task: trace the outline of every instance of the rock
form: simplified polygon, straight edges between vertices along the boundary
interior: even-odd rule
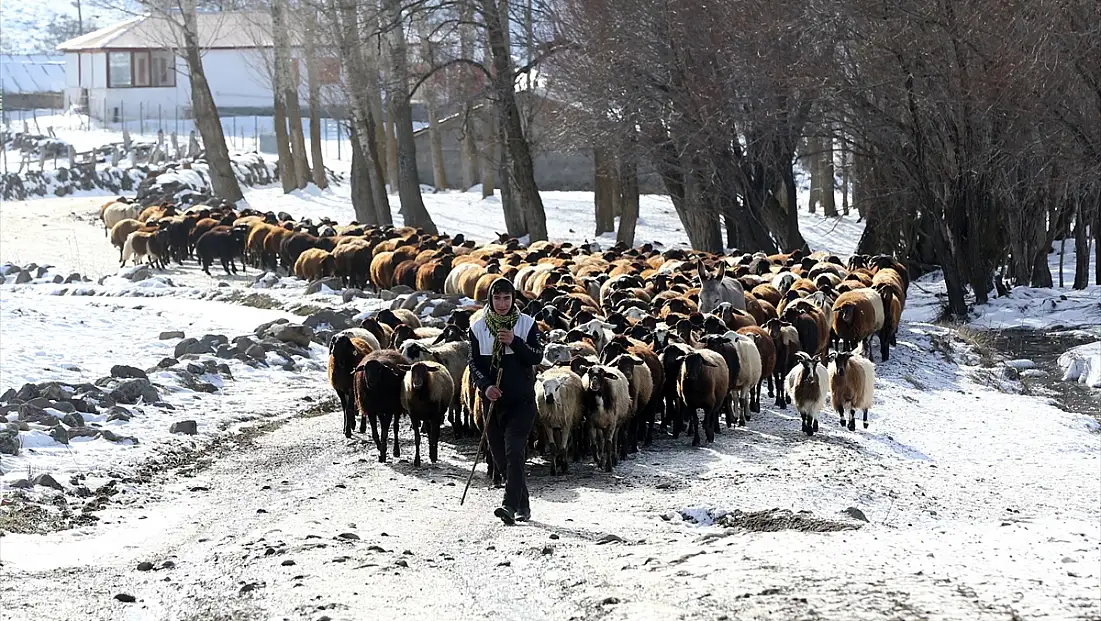
[[[26,265],[22,270],[30,273],[36,273],[38,268],[38,264],[33,262]]]
[[[132,414],[125,408],[116,405],[110,408],[107,420],[108,423],[116,420],[120,420],[127,422],[131,420]]]
[[[245,353],[251,347],[257,344],[257,341],[251,336],[247,335],[243,335],[233,338],[231,341],[238,353]]]
[[[331,277],[310,282],[305,291],[305,295],[320,293],[322,286],[337,292],[343,288],[343,284],[340,278],[336,277]]]
[[[65,278],[63,282],[66,284],[69,284],[75,282],[82,282],[83,280],[81,274],[74,272],[69,274],[69,276]]]
[[[16,396],[16,392],[14,388],[10,388],[0,396],[0,402],[7,403],[11,402]]]
[[[178,369],[172,369],[180,379],[183,386],[188,389],[196,392],[211,393],[216,393],[218,390],[217,386],[203,380],[195,373],[188,370]],[[206,372],[203,368],[201,372]]]
[[[69,427],[84,427],[85,423],[84,419],[79,413],[74,412],[66,414],[62,419],[62,422]]]
[[[399,296],[391,291],[386,289],[379,290],[379,296],[381,300],[388,301],[392,301],[394,300]]]
[[[247,358],[259,361],[262,361],[266,359],[266,350],[260,344],[254,344],[247,349],[244,354]]]
[[[865,522],[869,522],[869,520],[861,509],[854,507],[848,507],[840,512],[854,519],[859,520]]]
[[[281,562],[281,566],[292,566],[297,565],[295,561],[291,559],[287,559]]]
[[[621,537],[617,535],[611,534],[606,534],[596,541],[596,545],[602,545],[610,543],[623,543],[625,540]]]
[[[143,561],[138,564],[136,570],[142,572],[151,571],[155,565],[152,563],[147,561]]]
[[[152,272],[149,266],[144,264],[123,270],[119,275],[121,277],[132,282],[139,282],[147,279],[153,276]]]
[[[549,536],[549,538],[553,540],[557,540],[561,538],[560,537],[559,535],[555,533],[551,533]]]
[[[367,296],[362,290],[354,288],[351,288],[343,290],[342,295],[342,299],[344,303],[348,303],[357,298],[366,298]]]
[[[132,603],[136,602],[136,598],[132,595],[125,593],[119,593],[114,596],[114,599],[120,602],[125,603]]]
[[[237,352],[236,348],[227,344],[217,346],[215,354],[218,358],[227,359],[232,358]]]
[[[161,369],[165,369],[174,366],[179,362],[176,358],[166,357],[161,360],[157,365],[157,368]]]
[[[179,433],[189,435],[197,435],[197,422],[193,420],[177,421],[171,425],[169,431],[172,433]]]
[[[333,330],[339,331],[354,326],[353,318],[356,312],[349,310],[337,312],[329,309],[325,309],[308,317],[303,322],[304,325],[316,330],[321,326],[327,325]]]
[[[116,434],[112,431],[108,429],[101,430],[101,436],[105,439],[112,442],[118,442],[126,438]]]
[[[258,337],[263,338],[267,336],[273,326],[289,323],[289,320],[285,318],[280,318],[269,322],[264,323],[257,327],[254,332]]]
[[[0,454],[14,455],[18,455],[21,445],[17,434],[13,434],[6,432],[0,432]]]
[[[174,357],[178,359],[187,354],[207,354],[213,352],[213,346],[193,338],[189,337],[178,342],[174,350]]]
[[[20,271],[15,277],[14,284],[24,284],[29,282],[33,279],[32,275],[28,272],[24,271]]]
[[[0,284],[4,284],[5,283],[7,279],[5,276],[1,275],[0,276]]]
[[[401,295],[413,293],[414,289],[406,285],[399,284],[392,287],[390,289],[391,292],[397,295]]]
[[[68,432],[65,428],[58,424],[51,429],[50,435],[56,442],[68,445],[70,436]]]
[[[68,429],[68,432],[70,440],[73,438],[97,438],[101,435],[101,431],[98,429],[90,427],[75,427]]]
[[[52,266],[50,265],[45,265],[41,266],[39,265],[35,271],[35,277],[40,278],[44,277]],[[29,268],[25,271],[31,271]]]
[[[347,533],[342,533],[337,536],[337,538],[347,540],[358,540],[362,539],[355,533],[345,532]]]
[[[53,407],[54,401],[49,398],[45,397],[36,397],[27,401],[25,405],[38,408],[44,408]]]
[[[50,407],[55,410],[59,411],[65,414],[70,414],[76,412],[76,407],[72,403],[64,401],[57,401],[52,403],[51,403]]]
[[[55,275],[54,275],[51,281],[54,284],[60,284],[64,283],[65,279],[65,277],[64,277],[59,274]]]
[[[95,406],[83,398],[73,397],[68,401],[73,407],[75,411],[84,414],[95,414],[96,410]]]
[[[1002,367],[1002,378],[1009,380],[1020,380],[1020,370],[1015,367],[1006,365]]]
[[[159,400],[159,394],[156,388],[152,385],[148,379],[134,378],[122,380],[115,389],[111,391],[110,396],[118,403],[133,405],[138,403],[139,399],[146,403],[153,403]]]
[[[0,275],[9,276],[7,275],[15,274],[23,270],[22,268],[9,262],[5,262],[0,268]]]
[[[166,340],[180,338],[184,338],[185,334],[183,331],[164,331],[159,334],[159,340]]]
[[[25,402],[37,397],[40,396],[39,388],[34,384],[27,383],[23,385],[17,393],[15,397]]]
[[[32,479],[33,485],[47,487],[60,491],[64,490],[63,486],[49,474],[45,473],[36,476]]]
[[[313,330],[307,326],[299,324],[281,324],[272,327],[271,332],[272,336],[280,341],[294,343],[304,347],[308,348],[311,342],[313,335]]]
[[[434,318],[442,318],[448,316],[458,308],[456,304],[446,300],[438,300],[435,306],[430,313],[430,316]]]
[[[15,489],[29,489],[34,486],[33,482],[28,479],[18,479],[9,483],[9,487]]]
[[[395,566],[404,568],[408,568],[409,566],[407,561],[403,559],[399,559],[399,560],[395,562]]]
[[[124,365],[114,365],[111,369],[111,376],[113,377],[126,379],[129,378],[135,378],[148,379],[148,375],[142,370],[132,366]]]

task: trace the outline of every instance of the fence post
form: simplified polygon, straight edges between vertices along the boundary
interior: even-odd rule
[[[179,108],[178,103],[174,108],[174,113],[175,119],[174,123],[175,129],[174,133],[179,133]]]
[[[162,104],[158,104],[158,129],[163,131]]]
[[[127,126],[125,114],[124,101],[120,101],[119,110],[121,111],[119,116],[121,125],[122,125],[123,129],[127,129]]]
[[[338,122],[337,127],[337,159],[339,162],[342,158],[341,156],[342,128],[342,124]]]
[[[258,115],[254,115],[254,134],[255,150],[258,154],[260,152],[259,147],[259,140],[258,119]]]
[[[139,102],[139,134],[144,135],[144,102]]]

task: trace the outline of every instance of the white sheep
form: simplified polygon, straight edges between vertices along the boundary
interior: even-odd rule
[[[846,426],[845,410],[849,410],[847,428],[851,431],[855,431],[855,413],[858,408],[863,411],[863,425],[865,429],[869,427],[868,412],[873,403],[875,379],[875,366],[870,360],[856,352],[843,352],[832,355],[828,370],[832,407],[839,414],[841,426]]]
[[[583,399],[584,388],[581,378],[568,367],[553,367],[538,375],[535,388],[539,420],[547,445],[552,475],[564,474],[568,472],[570,437],[572,431],[580,425],[584,408]]]
[[[733,331],[728,331],[724,336],[734,347],[737,352],[739,365],[738,374],[730,388],[731,392],[735,395],[738,408],[737,417],[739,426],[744,426],[746,421],[750,420],[750,400],[752,392],[761,380],[762,368],[762,363],[759,350],[753,338]]]
[[[813,358],[803,351],[796,354],[798,364],[789,372],[786,378],[786,385],[788,392],[793,398],[795,406],[801,417],[802,425],[802,431],[808,435],[813,435],[818,429],[818,414],[825,405],[829,383],[829,379],[826,368],[821,365],[818,357]]]

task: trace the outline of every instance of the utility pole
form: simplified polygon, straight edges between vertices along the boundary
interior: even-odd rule
[[[81,0],[76,0],[71,4],[76,7],[77,12],[78,22],[78,35],[83,35],[84,33],[83,27],[82,12]]]

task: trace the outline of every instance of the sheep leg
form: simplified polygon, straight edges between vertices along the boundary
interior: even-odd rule
[[[776,396],[775,405],[782,409],[786,409],[787,402],[785,392],[784,380],[782,372],[775,372],[776,388]]]
[[[843,404],[839,402],[839,403],[834,404],[834,409],[838,414],[840,418],[840,424],[842,427],[846,427],[845,409]]]
[[[421,467],[420,456],[421,432],[421,425],[422,421],[411,417],[411,425],[413,433],[415,446],[415,454],[413,463],[414,467]],[[395,416],[395,422],[399,417]],[[396,437],[395,439],[395,446],[396,444]]]
[[[729,394],[727,394],[724,399],[722,407],[725,413],[725,419],[727,428],[733,427],[734,419],[734,410],[735,406],[733,397]]]
[[[767,393],[770,398],[774,398],[774,379],[773,374],[769,374],[767,378]]]
[[[866,409],[864,410],[863,411],[863,426],[866,430],[869,426],[868,415],[868,410]]]
[[[543,432],[547,439],[546,449],[550,464],[551,476],[557,476],[559,438],[561,437],[561,430],[556,428],[543,427]]]
[[[699,422],[698,418],[699,414],[699,409],[694,409],[689,420],[689,433],[693,434],[692,446],[697,447],[701,445],[699,430]],[[675,433],[674,437],[676,437]]]
[[[399,434],[399,430],[400,414],[395,414],[393,418],[394,446],[393,454],[395,458],[400,457]],[[414,424],[414,433],[418,434],[418,427]]]
[[[430,424],[428,432],[429,434],[429,455],[431,463],[436,463],[438,459],[438,445],[442,423],[437,421]]]
[[[881,360],[886,362],[889,358],[889,338],[887,335],[888,330],[885,327],[879,334]]]
[[[390,414],[380,413],[378,416],[382,434],[376,433],[375,422],[375,416],[371,417],[373,439],[375,440],[377,449],[379,453],[379,463],[385,463],[387,458],[388,440],[387,435],[390,422]]]
[[[569,460],[568,455],[568,451],[570,435],[570,430],[567,426],[555,431],[556,446],[557,454],[555,458],[559,462],[559,470],[563,475],[568,473],[568,466]]]
[[[350,399],[346,397],[344,393],[340,391],[337,391],[338,399],[340,402],[343,419],[343,428],[345,436],[349,438],[351,437],[351,431],[350,427],[354,425],[354,414],[351,419],[351,425],[349,422],[349,416],[351,411],[350,404]]]
[[[851,409],[848,419],[848,431],[855,431],[855,409]]]

